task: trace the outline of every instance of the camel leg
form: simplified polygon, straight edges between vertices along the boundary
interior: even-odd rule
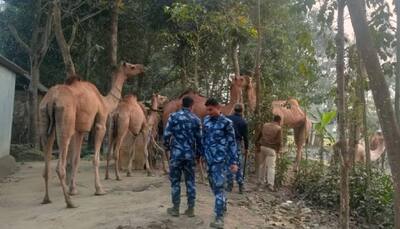
[[[116,180],[121,180],[120,173],[119,163],[120,157],[120,151],[122,143],[126,135],[126,134],[121,135],[123,136],[118,136],[115,140],[114,156],[115,164],[115,170]]]
[[[148,145],[148,141],[149,140],[145,139],[144,152],[146,166],[147,174],[148,176],[152,176],[153,174],[152,170],[150,166],[149,159]]]
[[[306,136],[305,125],[302,126],[297,128],[294,128],[294,133],[296,148],[296,155],[295,168],[294,166],[295,171],[298,171],[299,169],[300,163],[302,159],[302,150],[304,145],[306,141]]]
[[[57,142],[59,147],[60,153],[56,171],[59,178],[62,189],[64,196],[66,202],[67,208],[75,208],[76,206],[72,203],[71,198],[67,191],[66,176],[66,170],[67,158],[71,139],[74,135],[75,121],[75,115],[68,115],[72,113],[75,114],[74,110],[67,109],[71,107],[55,107],[56,132]]]
[[[108,180],[109,178],[109,165],[110,161],[113,156],[114,141],[111,139],[110,139],[106,160],[106,166],[105,179]]]
[[[78,192],[76,186],[76,178],[79,166],[81,152],[81,148],[83,140],[84,135],[82,133],[78,133],[78,132],[72,137],[74,138],[73,143],[74,141],[74,145],[72,145],[73,149],[72,161],[71,162],[72,167],[71,171],[72,170],[70,182],[70,188],[69,193],[70,195],[74,195],[78,194]]]
[[[105,179],[108,180],[109,178],[109,164],[111,159],[112,159],[114,151],[114,142],[115,142],[113,134],[114,128],[115,128],[113,124],[114,119],[112,114],[108,116],[107,123],[107,129],[106,131],[108,135],[108,145],[106,161],[106,166]]]
[[[56,137],[61,140],[59,145],[60,149],[60,157],[57,166],[56,171],[60,181],[67,206],[67,208],[75,208],[76,206],[72,203],[71,198],[67,192],[66,177],[66,166],[68,149],[71,137],[72,136],[60,136],[62,135]]]
[[[52,150],[55,138],[55,130],[52,130],[52,131],[46,142],[43,140],[48,137],[42,137],[42,145],[44,146],[45,158],[45,167],[43,173],[43,177],[45,181],[45,194],[42,204],[46,204],[51,203],[51,201],[49,197],[49,186],[48,184],[50,176],[51,168],[50,169],[50,164],[52,156]]]
[[[136,137],[135,135],[132,147],[132,150],[130,151],[128,165],[127,172],[127,176],[130,177],[132,172],[132,162],[134,159],[136,155],[136,142],[138,138],[137,139],[137,135]]]
[[[95,190],[95,195],[103,195],[106,193],[105,192],[102,188],[100,182],[99,174],[100,154],[100,149],[105,133],[106,128],[105,127],[105,118],[100,118],[100,120],[96,121],[95,144],[95,152],[93,160],[94,171],[95,179],[95,186],[96,192]]]

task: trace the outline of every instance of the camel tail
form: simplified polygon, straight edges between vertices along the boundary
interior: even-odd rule
[[[47,135],[50,136],[55,127],[55,115],[54,106],[55,104],[53,103],[51,103],[47,105],[47,113],[49,121],[49,123],[47,131]]]
[[[118,113],[117,113],[113,115],[110,123],[111,125],[112,134],[111,134],[113,139],[114,138],[118,135]]]

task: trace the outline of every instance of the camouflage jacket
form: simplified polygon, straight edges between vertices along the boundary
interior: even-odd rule
[[[199,118],[188,109],[184,108],[170,115],[166,127],[164,131],[164,144],[167,149],[171,151],[171,159],[184,159],[191,160],[195,158],[195,152],[199,155],[201,154],[202,148],[201,142],[202,138],[201,127],[201,122]]]

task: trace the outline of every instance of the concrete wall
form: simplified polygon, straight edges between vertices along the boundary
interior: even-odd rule
[[[5,157],[3,156],[9,155],[11,139],[11,132],[12,126],[14,97],[15,83],[16,76],[14,72],[12,72],[0,65],[0,158]]]

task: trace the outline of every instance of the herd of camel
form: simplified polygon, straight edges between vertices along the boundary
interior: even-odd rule
[[[77,194],[76,178],[79,165],[81,149],[85,133],[95,128],[93,165],[95,178],[95,195],[104,195],[105,193],[101,185],[99,172],[100,156],[100,150],[107,128],[109,129],[109,142],[106,171],[106,179],[109,179],[109,161],[113,157],[115,161],[115,175],[117,180],[121,180],[119,164],[121,144],[129,131],[135,140],[140,133],[144,136],[144,152],[146,169],[148,174],[152,174],[147,147],[150,141],[154,140],[157,134],[158,123],[161,121],[165,124],[170,114],[181,108],[181,99],[185,96],[191,96],[194,101],[193,112],[202,118],[206,115],[205,102],[207,98],[192,90],[188,90],[175,99],[169,101],[166,97],[153,93],[150,111],[133,95],[122,96],[122,89],[126,80],[139,75],[144,72],[144,66],[140,64],[133,64],[123,62],[112,72],[112,87],[106,96],[102,95],[93,83],[80,80],[78,76],[69,76],[65,83],[51,87],[40,103],[39,111],[40,129],[40,137],[45,155],[45,167],[43,175],[45,182],[45,194],[42,204],[50,203],[49,190],[50,164],[54,142],[56,141],[59,149],[59,158],[56,171],[61,184],[67,207],[72,208],[76,207],[70,197]],[[296,168],[301,159],[302,149],[306,142],[312,126],[310,121],[295,99],[272,102],[272,111],[274,115],[279,115],[282,120],[282,124],[294,130],[296,148]],[[245,91],[247,95],[248,110],[254,111],[256,102],[255,87],[251,77],[247,76],[235,75],[231,80],[229,102],[222,107],[222,113],[228,115],[232,113],[235,103],[243,103],[243,95]],[[383,140],[373,141],[376,147],[372,149],[371,154],[373,159],[380,156],[384,144]],[[130,176],[135,153],[134,143],[128,158],[127,176]],[[68,189],[66,175],[66,166],[69,161],[72,166]],[[361,145],[358,151],[362,154],[362,149]],[[357,160],[365,160],[362,158],[356,156]],[[162,108],[162,118],[159,114]]]

